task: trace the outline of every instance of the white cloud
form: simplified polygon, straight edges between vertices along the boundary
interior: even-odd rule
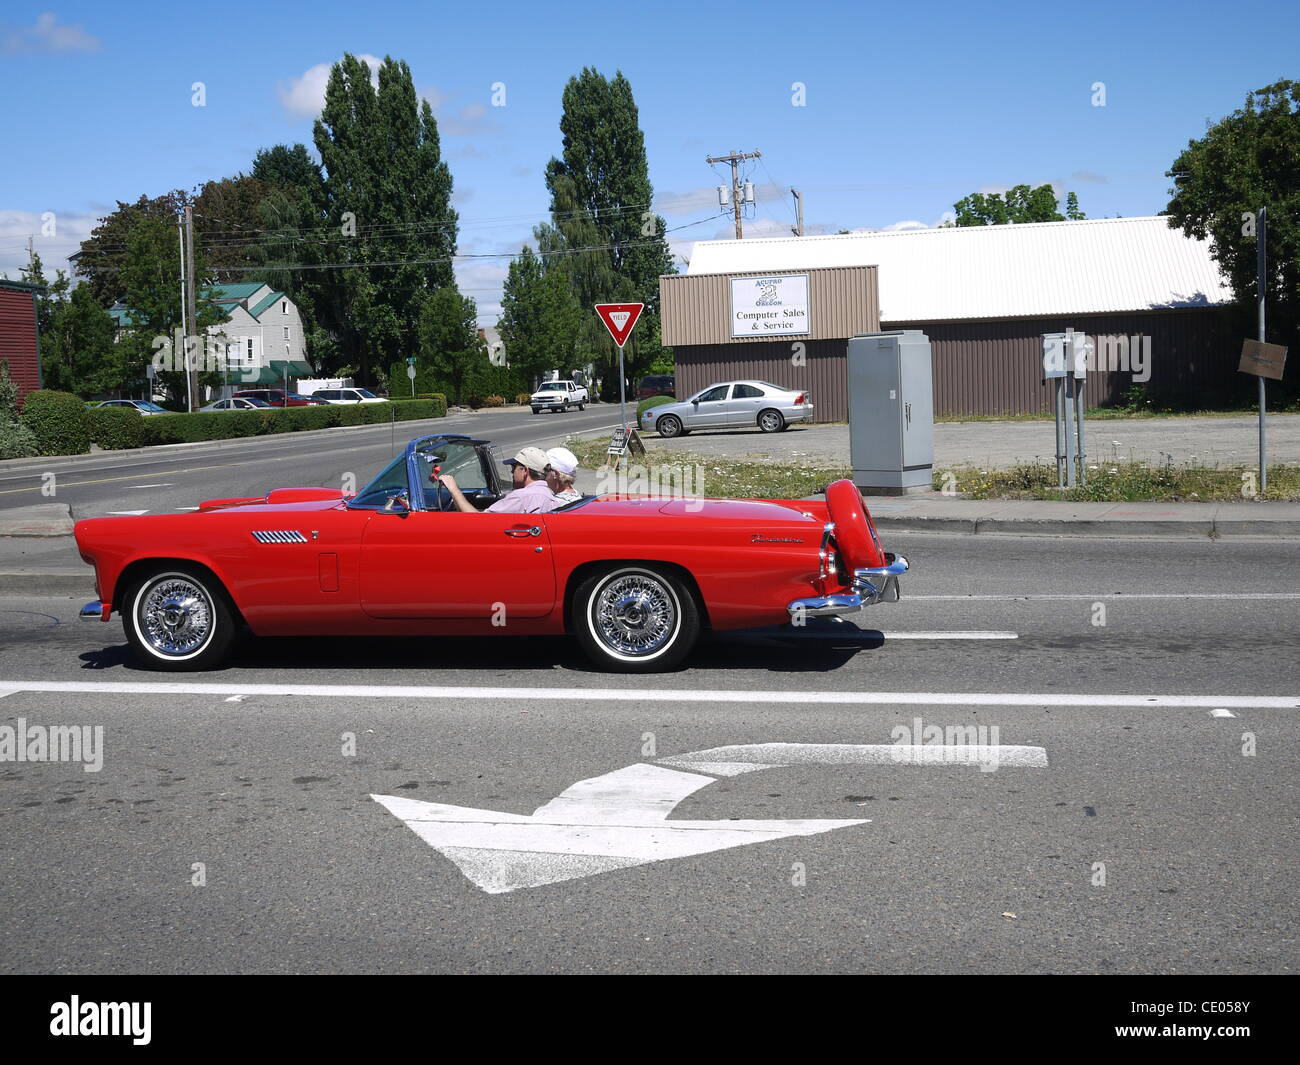
[[[100,39],[87,33],[80,26],[58,25],[58,15],[49,12],[39,15],[34,26],[0,29],[0,54],[16,55],[25,54],[63,54],[77,52],[93,52],[99,50],[101,43]]]
[[[295,117],[315,118],[323,108],[327,83],[333,61],[314,65],[298,77],[279,87],[278,91],[281,103],[289,113]],[[370,67],[372,84],[378,85],[378,70],[383,60],[367,53],[356,56]]]
[[[72,273],[66,257],[77,251],[81,243],[99,222],[100,215],[53,212],[54,234],[41,235],[46,223],[40,213],[0,209],[0,274],[5,274],[12,280],[20,279],[20,270],[28,265],[27,236],[33,236],[33,249],[41,257],[47,280],[53,281],[57,268]]]

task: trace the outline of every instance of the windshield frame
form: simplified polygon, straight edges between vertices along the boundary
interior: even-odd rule
[[[412,511],[438,513],[438,508],[430,508],[425,493],[425,486],[427,482],[428,466],[423,456],[425,451],[433,450],[437,442],[471,445],[478,457],[488,489],[499,497],[502,493],[500,481],[490,460],[489,441],[461,434],[437,433],[415,438],[407,444],[402,455],[406,467],[408,499]],[[359,496],[395,463],[395,459],[384,465],[355,496],[344,501],[348,508],[357,510],[376,511],[383,507],[366,504],[355,504],[353,500]]]

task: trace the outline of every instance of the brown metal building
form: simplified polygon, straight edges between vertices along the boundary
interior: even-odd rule
[[[1012,414],[1050,411],[1050,391],[1041,381],[1041,335],[1071,328],[1095,338],[1100,353],[1085,385],[1088,405],[1113,405],[1137,385],[1158,401],[1214,403],[1239,384],[1236,368],[1240,345],[1224,314],[1232,297],[1205,243],[1188,239],[1159,217],[696,243],[687,273],[660,279],[664,342],[674,347],[680,399],[721,380],[756,378],[811,391],[818,421],[847,420],[847,339],[858,332],[920,328],[933,342],[935,414]],[[749,307],[748,283],[733,288],[732,281],[805,278],[798,292],[808,316],[804,334],[738,336],[737,317]]]
[[[10,377],[18,384],[20,402],[25,393],[41,388],[41,373],[35,299],[37,293],[44,290],[37,285],[0,279],[0,360],[8,363]]]

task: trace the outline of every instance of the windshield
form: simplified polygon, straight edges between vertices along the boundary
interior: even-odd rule
[[[349,501],[351,506],[377,508],[385,506],[390,498],[399,493],[405,493],[409,496],[409,484],[407,475],[405,453],[396,457],[374,480]]]

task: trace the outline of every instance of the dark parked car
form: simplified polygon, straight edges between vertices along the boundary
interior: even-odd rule
[[[671,375],[653,375],[642,378],[636,393],[636,399],[641,400],[663,395],[675,397],[675,377]]]
[[[257,389],[255,390],[246,390],[235,393],[235,398],[258,399],[273,407],[290,407],[314,405],[325,405],[323,400],[277,389]]]

